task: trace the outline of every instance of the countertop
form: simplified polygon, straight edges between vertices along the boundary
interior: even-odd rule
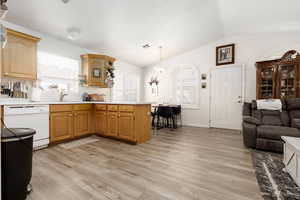
[[[51,105],[68,104],[109,104],[132,105],[146,105],[151,104],[153,103],[145,102],[96,102],[78,101],[61,101],[63,102],[57,101],[49,101],[41,102],[23,101],[1,101],[0,99],[0,105],[5,105],[9,106],[18,105]]]

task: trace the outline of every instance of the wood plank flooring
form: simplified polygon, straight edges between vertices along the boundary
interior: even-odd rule
[[[163,129],[157,132],[149,142],[136,146],[108,139],[102,138],[96,142],[69,149],[57,146],[35,152],[34,156],[32,181],[33,191],[30,196],[29,200],[201,200],[248,200],[261,199],[252,164],[249,150],[245,149],[242,143],[242,137],[239,132],[226,130],[186,127],[173,131]]]

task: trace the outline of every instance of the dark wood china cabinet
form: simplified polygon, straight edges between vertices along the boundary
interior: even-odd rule
[[[257,71],[257,88],[256,86],[257,94],[257,99],[267,99],[276,98],[280,99],[291,98],[300,98],[300,55],[296,51],[292,50],[286,53],[281,59],[273,60],[258,62],[256,63]]]

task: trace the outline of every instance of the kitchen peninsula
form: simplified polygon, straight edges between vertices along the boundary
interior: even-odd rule
[[[0,102],[1,106],[7,106],[16,107],[20,106],[49,105],[49,122],[50,144],[54,144],[75,139],[94,134],[101,136],[122,140],[136,144],[145,142],[149,140],[151,127],[150,126],[151,104],[147,103],[138,103],[134,102],[130,103],[118,102],[91,102],[75,101],[69,102]]]

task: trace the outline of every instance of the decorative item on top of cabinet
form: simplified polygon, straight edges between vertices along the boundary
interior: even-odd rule
[[[113,72],[113,63],[115,62],[115,58],[109,57],[109,56],[93,54],[87,54],[81,56],[82,62],[82,77],[83,75],[85,81],[84,85],[89,86],[95,86],[103,88],[106,88],[113,84],[108,84],[110,80],[114,78],[114,76],[111,76],[111,72]]]
[[[299,66],[300,68],[300,56],[298,52],[294,50],[291,50],[284,54],[284,55],[281,59],[266,61],[258,62],[256,63],[257,69],[257,99],[261,99],[278,98],[282,99],[291,98],[300,98],[300,74],[299,76],[300,71]]]
[[[3,48],[2,76],[5,77],[21,79],[30,80],[37,80],[37,44],[40,40],[39,38],[19,32],[7,28],[7,43],[4,49]]]

